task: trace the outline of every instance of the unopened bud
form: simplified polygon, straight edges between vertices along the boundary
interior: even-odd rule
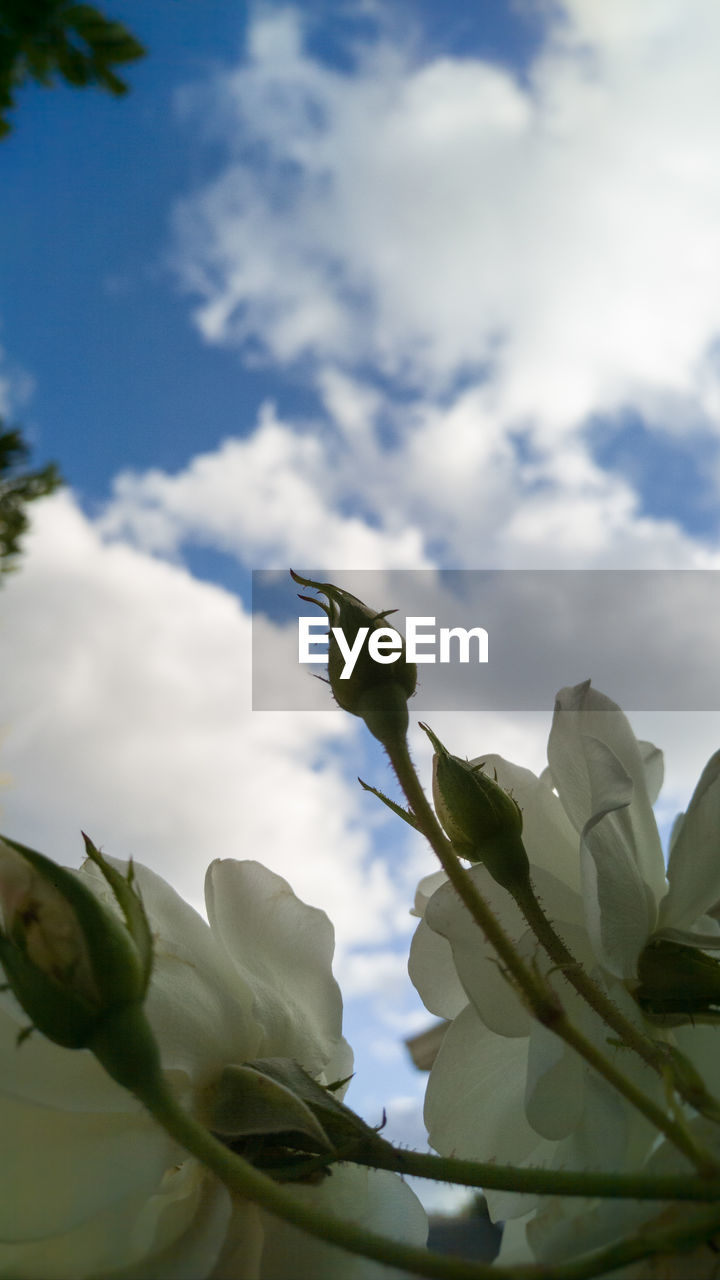
[[[449,753],[433,732],[422,724],[435,750],[433,762],[433,798],[438,818],[457,853],[469,861],[483,863],[495,881],[514,893],[522,890],[529,884],[529,863],[522,839],[522,812],[513,797],[482,771],[483,765],[473,764]]]
[[[78,873],[59,866],[45,856],[14,841],[0,838],[0,959],[8,984],[36,1030],[66,1048],[88,1048],[95,1052],[112,1076],[133,1087],[125,1077],[134,1073],[133,1055],[144,1038],[142,1006],[149,981],[152,962],[152,938],[144,909],[132,883],[132,868],[126,877],[107,863],[86,837],[86,850],[109,884],[124,918],[104,903]],[[131,1044],[127,1032],[132,1024],[137,1045]],[[113,1032],[116,1023],[123,1031]]]
[[[328,678],[335,700],[341,708],[362,718],[372,733],[382,742],[399,734],[404,737],[408,726],[407,700],[414,694],[417,682],[417,666],[406,659],[404,639],[396,629],[388,625],[387,618],[394,610],[377,612],[348,592],[331,584],[306,579],[291,570],[292,578],[302,585],[312,587],[326,597],[326,601],[304,596],[300,598],[318,606],[326,613],[330,626],[328,657]],[[387,632],[388,646],[393,640],[392,660],[380,661],[371,656],[370,647],[373,635],[379,631]],[[344,653],[333,629],[341,631],[345,644]],[[348,651],[353,652],[353,665],[349,672]]]

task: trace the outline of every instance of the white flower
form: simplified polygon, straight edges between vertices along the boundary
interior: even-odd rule
[[[0,1276],[20,1280],[149,1280],[288,1280],[327,1280],[340,1274],[362,1280],[386,1275],[384,1269],[316,1241],[228,1193],[216,1179],[171,1140],[131,1095],[114,1082],[89,1051],[61,1048],[36,1032],[18,1046],[18,1033],[29,1021],[8,992],[0,997],[0,1122],[3,1134],[3,1159],[0,1165]],[[159,877],[138,865],[135,873],[155,939],[155,960],[145,1008],[161,1049],[163,1069],[184,1105],[201,1113],[208,1091],[226,1066],[262,1057],[293,1058],[323,1084],[347,1077],[352,1068],[352,1054],[341,1033],[341,996],[331,972],[333,929],[325,914],[298,901],[286,882],[256,862],[213,862],[205,879],[209,926]],[[318,1185],[298,1185],[295,1194],[386,1234],[422,1244],[425,1216],[412,1193],[395,1176],[343,1165]],[[109,891],[96,869],[89,865],[79,874],[107,901]]]
[[[711,1091],[720,1085],[717,1027],[663,1026],[647,1020],[637,963],[649,941],[663,939],[705,948],[720,945],[720,927],[712,911],[720,899],[720,753],[707,764],[686,814],[675,826],[667,875],[652,807],[662,781],[662,755],[650,744],[638,742],[619,707],[587,683],[560,691],[548,746],[549,770],[540,778],[493,755],[481,757],[522,808],[524,840],[537,893],[549,918],[586,969],[601,983],[622,1012],[650,1035],[676,1043],[697,1065]],[[571,1050],[532,1019],[503,977],[494,953],[441,872],[421,884],[416,905],[422,919],[413,942],[409,972],[429,1010],[452,1021],[430,1076],[425,1112],[432,1145],[443,1154],[572,1169],[636,1170],[650,1155],[656,1131]],[[528,1231],[536,1257],[557,1256],[602,1243],[622,1230],[624,1210],[612,1204],[613,1224],[601,1210],[578,1231],[579,1202],[564,1201],[560,1209],[543,1199]],[[612,1034],[557,972],[549,974],[573,1022],[656,1102],[666,1102],[660,1080],[632,1052],[611,1046]],[[510,896],[478,865],[469,872],[524,956],[550,972],[551,967]],[[533,1198],[490,1192],[488,1197],[496,1217],[517,1217],[535,1209]],[[501,1258],[528,1257],[527,1245],[513,1224],[508,1232]],[[663,992],[654,991],[654,1008],[659,1009]],[[678,1156],[678,1171],[688,1165]]]

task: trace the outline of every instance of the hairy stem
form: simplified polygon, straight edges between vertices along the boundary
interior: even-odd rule
[[[619,1174],[599,1172],[556,1170],[539,1167],[522,1168],[399,1148],[377,1135],[373,1139],[353,1144],[331,1156],[319,1155],[285,1164],[275,1163],[267,1170],[279,1181],[296,1181],[337,1162],[346,1162],[480,1190],[500,1190],[543,1196],[632,1200],[693,1202],[698,1203],[720,1201],[720,1176],[711,1179],[690,1175]]]

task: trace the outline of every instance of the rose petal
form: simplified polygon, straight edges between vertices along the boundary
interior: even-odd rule
[[[718,855],[720,834],[720,750],[712,756],[702,773],[671,849],[667,876],[670,888],[660,907],[660,927],[686,929],[720,900],[720,859]]]
[[[638,740],[637,744],[639,749],[643,765],[648,796],[651,805],[655,805],[661,790],[664,778],[664,761],[663,752],[653,744],[645,740]]]
[[[609,1171],[618,1171],[627,1166],[628,1146],[633,1125],[633,1117],[628,1103],[601,1078],[592,1071],[586,1071],[584,1078],[584,1109],[581,1121],[558,1149],[554,1163],[555,1167],[580,1168]],[[624,1066],[628,1053],[618,1058],[618,1065]]]
[[[108,1075],[89,1051],[64,1049],[39,1034],[33,1034],[21,1044],[17,1043],[19,1033],[28,1026],[28,1018],[10,993],[6,993],[0,999],[0,1095],[59,1110],[89,1112],[126,1112],[142,1114],[141,1105]]]
[[[70,1231],[19,1245],[0,1244],[0,1274],[23,1280],[92,1280],[109,1274],[123,1280],[183,1280],[204,1280],[209,1274],[223,1242],[230,1213],[230,1199],[225,1189],[191,1158],[169,1170],[157,1192],[149,1196],[143,1191],[132,1193]]]
[[[587,1072],[585,1079],[585,1111],[581,1122],[570,1136],[558,1145],[552,1163],[553,1168],[591,1169],[610,1172],[631,1171],[641,1166],[649,1143],[653,1141],[654,1133],[643,1117],[637,1116],[623,1099],[603,1080],[593,1072]],[[647,1206],[642,1206],[638,1217],[635,1202],[594,1202],[583,1199],[556,1197],[540,1199],[537,1216],[527,1222],[527,1239],[538,1261],[558,1261],[609,1243],[620,1236],[635,1222],[647,1217]],[[641,1087],[647,1083],[646,1073],[635,1080]],[[628,1054],[620,1058],[624,1068]],[[617,1212],[620,1203],[624,1207],[622,1213]]]
[[[134,864],[136,882],[151,924],[154,940],[154,965],[145,1009],[161,1048],[164,1069],[184,1071],[198,1088],[210,1082],[225,1064],[258,1056],[261,1031],[253,1016],[251,991],[202,917],[159,876],[141,865]],[[99,874],[94,867],[82,871],[98,881]],[[112,860],[113,864],[124,871],[128,865]]]
[[[526,1214],[507,1222],[504,1227],[502,1237],[500,1250],[495,1260],[497,1265],[508,1268],[512,1266],[519,1266],[535,1260],[526,1238],[526,1228],[533,1215]]]
[[[262,1274],[261,1263],[267,1230],[272,1231],[279,1224],[279,1220],[266,1218],[257,1207],[235,1198],[230,1222],[222,1255],[210,1274],[212,1280],[261,1280]]]
[[[505,1163],[524,1161],[541,1146],[542,1140],[527,1121],[522,1104],[527,1070],[528,1040],[498,1036],[488,1030],[472,1007],[468,1006],[449,1027],[431,1072],[425,1100],[425,1119],[431,1145],[442,1154]]]
[[[43,1109],[4,1098],[0,1100],[0,1125],[6,1157],[0,1164],[0,1239],[9,1244],[65,1233],[133,1192],[153,1193],[167,1169],[183,1157],[180,1150],[146,1114],[104,1116]]]
[[[219,860],[212,863],[206,876],[206,901],[211,927],[242,981],[253,991],[253,1012],[264,1033],[255,1057],[295,1057],[310,1073],[318,1076],[341,1045],[342,1002],[339,989],[332,975],[334,928],[323,911],[308,906],[298,899],[286,881],[258,863]]]
[[[425,921],[421,920],[412,939],[408,967],[408,973],[426,1008],[437,1016],[449,1019],[456,1017],[468,1002],[468,996],[459,979],[451,947],[447,939],[432,929]]]
[[[427,1219],[419,1200],[397,1175],[350,1165],[335,1166],[331,1176],[317,1186],[293,1186],[293,1195],[342,1220],[364,1226],[374,1232],[421,1248],[427,1240]],[[289,1280],[290,1276],[325,1280],[395,1280],[408,1274],[347,1252],[300,1231],[279,1219],[262,1214],[265,1224],[265,1243],[261,1266],[261,1280]]]
[[[648,1217],[648,1206],[626,1201],[590,1201],[586,1199],[556,1198],[546,1203],[536,1217],[528,1222],[526,1232],[532,1258],[538,1262],[557,1264],[618,1240]],[[627,1280],[630,1273],[624,1268],[624,1274]]]
[[[603,741],[583,735],[579,739],[588,771],[590,817],[581,833],[581,863],[587,927],[597,955],[605,967],[616,976],[631,978],[636,977],[637,957],[656,924],[655,904],[631,853],[633,835],[628,816],[633,784],[619,759]]]
[[[216,1274],[212,1266],[223,1248],[231,1216],[243,1211],[245,1218],[246,1269],[236,1268],[233,1280],[255,1280],[257,1273],[256,1263],[262,1236],[258,1212],[252,1205],[239,1206],[231,1199],[226,1189],[193,1159],[186,1159],[183,1164],[170,1169],[157,1192],[142,1205],[133,1224],[130,1240],[136,1263],[126,1262],[119,1280],[146,1280],[149,1274],[153,1280],[196,1280]],[[123,1248],[118,1248],[116,1256],[122,1260]],[[255,1245],[253,1233],[259,1238]]]
[[[428,902],[436,891],[447,879],[446,873],[441,869],[422,878],[418,884],[415,896],[414,906],[409,914],[421,917],[423,916]]]
[[[582,1117],[585,1104],[585,1071],[579,1055],[545,1027],[536,1022],[532,1027],[530,1038],[525,1093],[525,1113],[532,1128],[543,1137],[553,1140],[564,1138],[576,1128]]]
[[[449,940],[458,977],[468,997],[487,1026],[500,1035],[517,1036],[529,1034],[531,1019],[525,1006],[504,977],[495,948],[488,941],[451,885],[447,882],[435,894],[427,906],[425,924]],[[468,873],[505,931],[527,960],[538,963],[538,944],[514,902],[482,866],[473,866]],[[582,903],[580,897],[544,868],[531,867],[531,875],[546,911],[561,933],[580,926],[582,921]],[[433,986],[430,978],[427,985],[440,1009],[443,990]],[[544,952],[539,952],[539,964],[550,965]],[[447,994],[452,990],[457,1001],[457,990],[453,983]]]
[[[426,925],[449,940],[458,977],[468,997],[473,1003],[484,1022],[500,1035],[525,1036],[529,1033],[530,1017],[524,1005],[503,976],[495,949],[488,941],[451,884],[447,882],[433,896],[428,905],[425,916]],[[526,933],[527,928],[513,899],[492,880],[484,867],[474,866],[468,873],[511,938],[518,939]]]
[[[565,810],[577,831],[581,833],[596,811],[593,801],[592,757],[588,759],[587,744],[590,740],[604,742],[632,782],[632,797],[627,816],[628,852],[635,862],[641,877],[648,886],[657,902],[663,897],[666,889],[663,856],[646,781],[644,756],[626,718],[616,703],[591,687],[590,681],[559,691],[548,746],[548,757],[554,781]]]

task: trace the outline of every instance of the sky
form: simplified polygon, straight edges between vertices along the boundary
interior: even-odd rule
[[[720,565],[720,146],[720,9],[709,0],[661,0],[631,7],[622,0],[415,0],[313,0],[245,6],[237,0],[120,0],[99,6],[124,22],[150,50],[128,73],[128,98],[29,86],[19,92],[14,131],[0,146],[0,413],[22,425],[39,462],[56,459],[67,482],[64,491],[37,506],[23,567],[0,593],[2,825],[9,835],[77,865],[82,826],[107,852],[149,863],[200,907],[204,869],[213,857],[257,858],[285,876],[302,898],[327,910],[337,928],[337,968],[358,1065],[350,1100],[374,1123],[387,1108],[392,1134],[420,1144],[423,1080],[411,1067],[401,1040],[429,1023],[405,975],[415,882],[433,868],[429,853],[356,786],[358,773],[389,791],[389,771],[358,722],[331,711],[252,711],[250,577],[252,569],[466,569],[717,569]],[[437,715],[434,726],[460,755],[494,750],[539,771],[543,765],[549,713]],[[633,723],[667,750],[667,786],[659,817],[666,826],[720,737],[717,714],[644,713]],[[429,749],[413,725],[415,754],[427,780]],[[273,620],[258,618],[269,661],[274,653]]]

